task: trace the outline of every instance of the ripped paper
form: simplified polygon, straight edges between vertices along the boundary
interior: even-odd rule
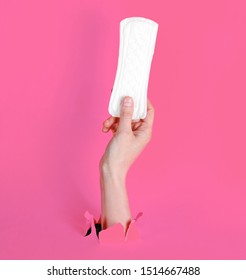
[[[98,232],[98,227],[95,226],[100,224],[100,217],[99,219],[95,219],[93,215],[87,211],[84,214],[84,220],[82,224],[82,232],[83,236],[93,235],[94,237],[97,236],[100,243],[100,244],[115,243],[122,243],[137,240],[140,238],[140,235],[136,225],[137,220],[144,214],[141,212],[131,221],[125,233],[124,228],[121,223],[116,223],[106,229],[103,229]]]

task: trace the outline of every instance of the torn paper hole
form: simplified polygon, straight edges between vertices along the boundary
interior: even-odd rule
[[[82,232],[83,236],[87,236],[91,234],[98,237],[99,241],[101,244],[112,243],[119,243],[132,241],[140,239],[140,235],[136,225],[137,220],[144,214],[141,211],[136,217],[136,218],[131,221],[125,234],[124,229],[124,228],[122,224],[121,223],[117,223],[103,230],[101,229],[100,218],[99,219],[95,219],[93,215],[86,211],[84,214],[84,221],[82,226],[83,228]]]

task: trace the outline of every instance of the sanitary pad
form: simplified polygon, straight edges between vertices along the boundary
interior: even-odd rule
[[[152,20],[140,17],[133,17],[124,19],[120,23],[120,41],[118,63],[114,84],[108,108],[109,112],[112,116],[119,117],[120,115],[120,105],[121,101],[124,96],[131,96],[134,101],[134,109],[133,120],[141,119],[145,118],[147,111],[147,91],[150,71],[151,63],[154,51],[158,27],[158,24]]]

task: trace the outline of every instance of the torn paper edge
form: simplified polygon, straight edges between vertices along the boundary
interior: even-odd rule
[[[116,223],[106,229],[104,229],[99,232],[98,239],[100,243],[100,244],[115,243],[121,243],[134,241],[139,239],[140,235],[136,225],[137,220],[144,214],[141,212],[139,212],[136,217],[132,220],[131,221],[125,233],[123,225],[120,223]],[[93,215],[87,211],[84,214],[84,222],[82,225],[82,233],[85,238],[85,236],[89,229],[91,229],[91,233],[88,235],[96,235],[96,231],[95,224],[99,223],[100,219],[95,219]]]

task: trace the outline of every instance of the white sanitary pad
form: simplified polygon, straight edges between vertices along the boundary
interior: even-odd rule
[[[131,96],[134,101],[134,109],[133,120],[141,119],[145,118],[147,111],[147,92],[149,76],[152,58],[154,51],[158,27],[158,24],[152,20],[140,17],[133,17],[125,19],[120,22],[120,41],[118,63],[114,84],[109,104],[109,112],[112,116],[119,117],[120,115],[120,105],[121,101],[124,96]]]

